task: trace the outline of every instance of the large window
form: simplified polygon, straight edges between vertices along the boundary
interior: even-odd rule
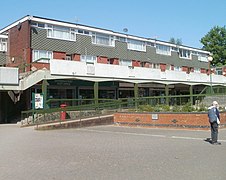
[[[131,60],[121,59],[120,61],[120,65],[125,66],[132,66],[132,61]]]
[[[179,54],[181,58],[184,58],[191,59],[191,51],[189,50],[183,49],[179,49]]]
[[[178,66],[174,66],[174,71],[182,71],[182,68]]]
[[[171,55],[171,48],[169,46],[156,44],[156,53],[158,54],[167,55]]]
[[[100,45],[113,46],[114,46],[114,37],[112,36],[100,33],[97,33],[93,32],[92,35],[92,43]]]
[[[208,56],[207,55],[202,53],[198,53],[198,60],[201,61],[208,62]]]
[[[141,41],[128,39],[128,49],[140,51],[146,51],[146,49],[145,42],[143,42]]]
[[[5,39],[1,39],[0,37],[0,51],[5,51],[3,52],[7,51],[7,40]]]
[[[64,27],[60,26],[47,25],[47,37],[60,39],[67,40],[71,40],[75,41],[76,39],[76,34],[75,29],[71,28]]]
[[[81,62],[84,62],[94,64],[96,61],[97,57],[96,56],[86,55],[81,55]]]
[[[45,63],[49,63],[49,60],[53,58],[53,52],[49,51],[41,50],[33,50],[33,54],[32,59],[33,63],[35,61]]]

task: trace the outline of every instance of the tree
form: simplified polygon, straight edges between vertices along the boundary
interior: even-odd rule
[[[182,45],[182,40],[177,38],[176,40],[174,37],[171,37],[169,41],[170,43],[178,45]]]
[[[210,63],[217,66],[219,66],[226,65],[226,30],[225,26],[223,27],[215,26],[202,38],[201,39],[201,43],[204,45],[202,49],[211,52],[213,55],[213,61]]]

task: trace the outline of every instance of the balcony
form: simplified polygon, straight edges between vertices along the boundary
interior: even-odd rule
[[[160,69],[156,69],[140,67],[123,66],[117,65],[96,63],[92,64],[84,62],[61,60],[52,59],[50,62],[50,71],[51,75],[58,76],[71,76],[71,78],[97,78],[101,81],[108,81],[117,80],[138,83],[152,82],[156,82],[166,84],[175,84],[179,83],[191,85],[197,85],[199,84],[210,85],[210,78],[212,81],[212,85],[226,85],[226,77],[221,75],[217,75],[213,74],[211,79],[209,75],[200,73],[192,72],[188,75],[186,72],[178,71],[171,71],[167,70],[162,73]]]

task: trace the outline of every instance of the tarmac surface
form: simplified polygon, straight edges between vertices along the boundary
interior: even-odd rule
[[[161,129],[119,127],[114,125],[90,127],[86,128],[43,131],[34,130],[34,127],[21,128],[14,124],[5,124],[0,126],[0,179],[3,180],[100,180],[191,180],[226,180],[226,129],[219,130],[219,141],[223,145],[213,145],[204,140],[210,137],[210,131],[200,131]]]

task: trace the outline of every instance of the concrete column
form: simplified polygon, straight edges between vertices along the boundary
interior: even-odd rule
[[[138,83],[135,83],[134,86],[134,91],[135,105],[136,110],[138,106],[138,102],[137,104],[139,90],[138,89]]]
[[[42,87],[43,101],[44,101],[43,104],[43,109],[46,109],[47,105],[46,106],[47,94],[47,87],[48,83],[46,79],[44,79],[42,83]]]
[[[193,104],[193,87],[194,86],[190,85],[190,102],[192,106]]]
[[[169,85],[165,85],[165,92],[166,100],[166,104],[169,105]]]
[[[95,105],[99,104],[98,103],[99,93],[99,84],[100,83],[96,82],[94,84],[94,97]]]

